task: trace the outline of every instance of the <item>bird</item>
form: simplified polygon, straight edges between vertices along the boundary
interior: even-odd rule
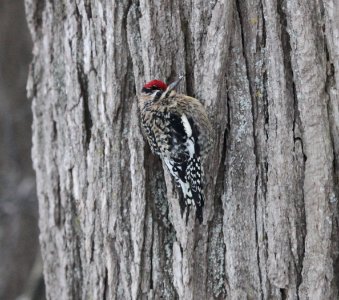
[[[207,157],[211,149],[212,143],[212,126],[205,109],[200,101],[192,97],[182,94],[177,93],[175,89],[179,84],[183,78],[181,75],[177,80],[168,85],[161,80],[155,79],[148,82],[144,85],[138,98],[138,103],[143,131],[153,154],[158,155],[165,165],[175,182],[180,194],[179,202],[182,216],[186,207],[186,225],[187,223],[191,205],[195,206],[196,212],[196,218],[201,224],[203,221],[203,210],[205,199],[203,190],[204,180],[204,175],[203,164]]]

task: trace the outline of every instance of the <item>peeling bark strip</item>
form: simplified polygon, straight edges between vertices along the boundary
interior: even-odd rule
[[[339,271],[338,204],[339,190],[339,11],[335,1],[248,0],[244,1],[131,1],[44,1],[26,0],[27,17],[34,43],[34,56],[27,90],[33,101],[33,159],[37,177],[40,212],[41,243],[48,299],[338,299]],[[204,223],[200,226],[194,223],[194,213],[186,226],[181,216],[176,191],[168,173],[150,152],[141,135],[136,104],[136,95],[145,81],[156,78],[171,82],[179,74],[186,74],[186,82],[180,90],[202,100],[207,109],[215,127],[215,146],[206,169],[208,180]]]

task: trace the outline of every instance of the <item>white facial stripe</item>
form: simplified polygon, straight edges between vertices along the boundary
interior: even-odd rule
[[[152,98],[156,98],[155,97],[158,92],[158,90],[157,90],[152,94]]]
[[[189,139],[192,135],[192,129],[188,120],[185,114],[183,114],[181,118],[182,123],[184,127],[184,129]]]

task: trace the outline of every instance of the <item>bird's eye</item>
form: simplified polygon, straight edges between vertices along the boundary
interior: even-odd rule
[[[155,100],[155,102],[159,100],[162,94],[162,91],[158,90],[155,94],[153,100],[154,102]]]

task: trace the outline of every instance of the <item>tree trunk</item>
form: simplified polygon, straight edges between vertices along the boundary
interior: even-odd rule
[[[27,17],[34,43],[34,56],[27,90],[33,101],[33,159],[36,172],[40,212],[41,243],[48,299],[337,299],[339,283],[338,193],[339,173],[339,7],[335,0],[306,1],[278,0],[212,1],[108,1],[90,0],[62,1],[26,0]],[[145,81],[156,78],[171,82],[180,74],[185,74],[185,82],[178,90],[199,99],[204,103],[215,129],[215,141],[206,170],[207,183],[203,225],[198,225],[192,213],[187,226],[181,217],[177,193],[168,173],[150,151],[142,136],[139,124],[136,97]]]

